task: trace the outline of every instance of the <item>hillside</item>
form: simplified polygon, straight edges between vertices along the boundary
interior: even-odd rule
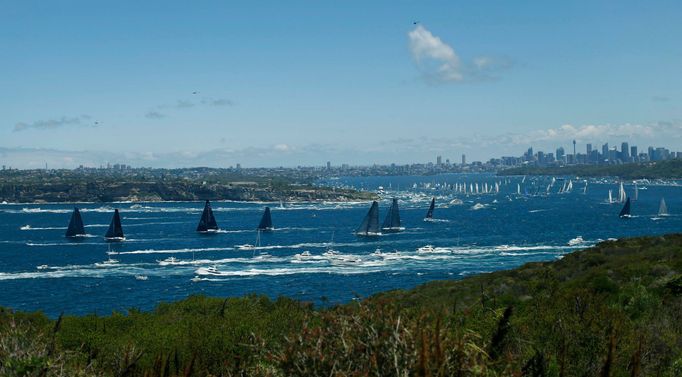
[[[677,179],[682,178],[682,159],[676,159],[674,160],[663,161],[648,163],[632,163],[616,165],[580,165],[558,166],[545,167],[527,166],[508,169],[498,172],[498,175],[548,175],[569,176],[592,177],[603,177],[607,176],[625,179]]]
[[[185,376],[223,375],[296,376],[385,376],[682,376],[682,234],[604,242],[590,249],[569,254],[559,261],[527,264],[517,269],[473,276],[457,281],[436,281],[411,290],[387,292],[341,306],[318,310],[307,304],[283,298],[274,301],[256,296],[228,299],[193,297],[174,303],[162,303],[152,312],[131,311],[107,316],[64,317],[54,322],[41,314],[14,313],[6,309],[0,313],[0,374],[4,376],[25,375]]]

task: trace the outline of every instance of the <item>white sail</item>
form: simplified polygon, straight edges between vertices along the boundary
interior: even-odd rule
[[[634,188],[634,200],[638,200],[638,188],[637,183],[635,183]]]
[[[668,215],[668,211],[666,203],[663,197],[660,202],[658,214],[658,216],[666,216]]]
[[[623,203],[624,201],[625,203],[626,199],[627,196],[624,189],[623,183],[621,181],[619,191],[619,202]]]
[[[609,190],[608,193],[608,203],[613,203],[612,192],[612,190]]]
[[[517,184],[517,194],[520,195],[521,193],[520,184]]]

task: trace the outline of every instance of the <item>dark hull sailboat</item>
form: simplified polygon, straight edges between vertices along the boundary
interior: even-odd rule
[[[424,219],[426,221],[431,221],[433,218],[433,214],[435,207],[435,197],[434,199],[433,197],[426,215]]]
[[[271,216],[271,212],[269,207],[265,207],[264,213],[258,226],[257,229],[261,231],[270,231],[274,230],[274,229]]]
[[[199,223],[197,227],[197,232],[204,233],[214,233],[218,231],[218,226],[209,202],[210,201],[206,200],[204,209]]]
[[[105,239],[109,241],[124,241],[125,237],[122,229],[120,215],[118,209],[115,210],[113,217],[109,227],[105,235]]]
[[[630,211],[631,212],[630,198],[628,197],[622,209],[619,214],[619,217],[622,218],[627,218],[631,217]]]
[[[70,238],[82,237],[86,235],[85,231],[84,226],[80,212],[78,208],[74,208],[67,230],[64,236]]]
[[[361,236],[376,236],[381,235],[379,228],[379,210],[377,201],[373,201],[370,209],[367,214],[364,218],[360,226],[356,229],[355,234]]]
[[[384,221],[382,225],[382,233],[397,233],[405,229],[401,226],[398,203],[398,200],[394,198]]]

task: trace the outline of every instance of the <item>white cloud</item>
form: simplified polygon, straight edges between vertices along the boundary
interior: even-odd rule
[[[433,34],[421,25],[417,25],[414,30],[410,31],[408,34],[410,50],[416,62],[423,69],[430,70],[429,65],[435,63],[437,67],[430,74],[443,81],[461,81],[463,78],[460,65],[460,59],[452,47]]]
[[[495,72],[512,67],[512,59],[504,58],[494,58],[487,56],[477,56],[469,61],[460,58],[453,47],[421,25],[418,25],[408,33],[409,49],[425,80],[429,82],[446,82],[455,83],[491,79]]]

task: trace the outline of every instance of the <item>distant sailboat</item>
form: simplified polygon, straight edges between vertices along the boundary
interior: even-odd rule
[[[118,209],[115,210],[113,217],[109,227],[105,235],[105,238],[110,241],[121,241],[125,239],[121,224],[121,221]]]
[[[619,189],[619,202],[623,203],[624,202],[626,201],[627,197],[626,193],[624,189],[623,183],[621,181]]]
[[[83,222],[78,208],[74,208],[65,236],[69,238],[81,237],[86,235]]]
[[[610,204],[614,203],[612,195],[612,190],[608,190],[608,203]]]
[[[622,218],[627,218],[631,217],[630,198],[627,198],[623,207],[619,214],[619,217]]]
[[[210,203],[207,199],[205,204],[200,221],[197,227],[197,232],[206,233],[215,233],[219,229],[212,210]]]
[[[667,206],[664,198],[662,198],[660,202],[659,207],[658,215],[659,217],[664,216],[669,216]]]
[[[639,192],[637,184],[635,181],[634,188],[634,201],[637,201],[638,199],[638,190]]]
[[[377,201],[373,201],[370,209],[367,214],[364,218],[360,226],[356,230],[354,234],[364,236],[375,236],[380,235],[378,219],[379,215],[379,209]]]
[[[265,209],[262,217],[257,229],[263,231],[270,231],[274,230],[274,229],[271,217],[271,212],[269,207],[265,207]]]
[[[400,217],[399,213],[398,200],[394,198],[382,226],[382,232],[387,233],[393,233],[398,232],[404,230],[404,228],[400,226]]]
[[[426,215],[424,219],[425,221],[429,221],[433,219],[433,214],[435,207],[435,197],[434,199],[433,197]]]

